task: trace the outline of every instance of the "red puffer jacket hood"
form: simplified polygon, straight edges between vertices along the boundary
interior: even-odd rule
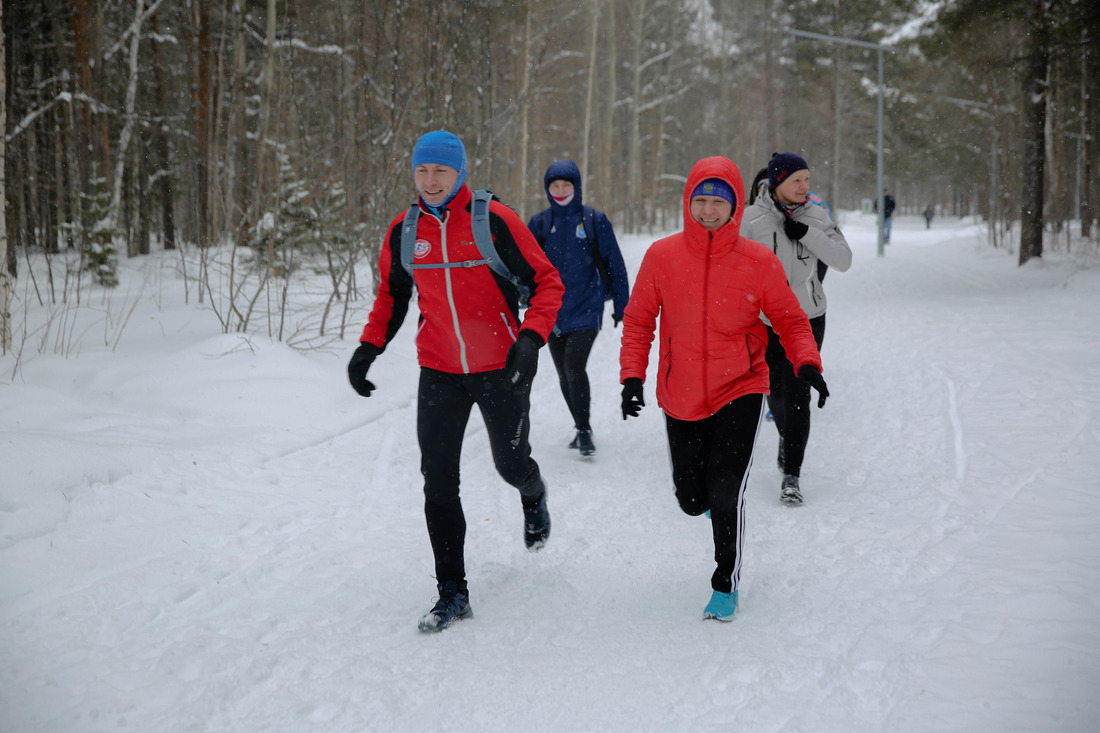
[[[765,356],[769,336],[760,315],[769,317],[794,368],[810,363],[820,370],[821,360],[808,321],[788,283],[781,264],[771,250],[739,234],[744,207],[743,182],[737,167],[725,157],[710,157],[697,162],[687,179],[684,196],[684,230],[654,242],[644,256],[624,315],[620,357],[620,379],[646,379],[652,343],[658,327],[658,366],[654,377],[658,405],[673,419],[702,420],[745,394],[769,392],[769,372]],[[715,232],[706,229],[690,216],[690,195],[707,178],[717,178],[728,183],[738,198],[730,221]]]
[[[725,250],[734,245],[739,237],[745,202],[743,181],[739,169],[732,161],[724,157],[712,156],[698,161],[690,172],[683,194],[683,215],[685,239],[690,247],[702,250],[709,244],[711,232],[705,228],[692,217],[690,208],[692,193],[699,184],[708,179],[715,178],[722,180],[730,185],[737,199],[733,208],[731,221],[713,233],[715,238],[711,244],[715,250]]]

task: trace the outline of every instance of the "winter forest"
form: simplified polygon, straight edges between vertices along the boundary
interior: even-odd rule
[[[373,268],[382,230],[410,200],[409,157],[412,144],[426,130],[445,128],[460,134],[471,154],[471,183],[493,189],[525,217],[545,204],[540,175],[551,160],[570,156],[582,167],[588,194],[626,234],[666,230],[678,219],[683,177],[696,159],[715,153],[734,159],[748,180],[776,150],[798,151],[812,163],[815,191],[838,208],[858,210],[876,196],[878,53],[867,46],[883,46],[884,179],[904,213],[981,216],[994,246],[1019,252],[1020,263],[1050,247],[1069,247],[1071,225],[1088,238],[1095,209],[1090,188],[1097,166],[1100,6],[1086,0],[782,0],[473,0],[468,2],[224,0],[46,1],[3,0],[3,228],[0,233],[4,314],[16,313],[21,292],[59,309],[86,299],[88,289],[116,286],[119,260],[179,248],[182,264],[193,251],[199,264],[185,275],[195,299],[211,306],[224,332],[257,332],[314,346],[346,335],[348,304],[370,295],[373,285],[356,277],[357,263]],[[298,271],[324,271],[332,288],[308,325],[290,325],[288,293]],[[17,313],[3,320],[4,352],[19,340]],[[797,35],[797,31],[864,43],[858,46]],[[37,257],[48,261],[43,281],[28,264]]]

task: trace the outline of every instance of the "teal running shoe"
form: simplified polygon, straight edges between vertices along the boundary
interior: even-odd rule
[[[711,599],[704,611],[704,620],[711,619],[726,622],[732,621],[736,611],[738,603],[738,591],[736,589],[731,593],[725,593],[713,590]]]

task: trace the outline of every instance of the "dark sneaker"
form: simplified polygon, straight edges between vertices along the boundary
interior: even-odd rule
[[[546,490],[544,486],[543,494],[538,503],[531,507],[524,507],[524,542],[529,552],[538,552],[546,543],[550,533],[551,523],[547,505]]]
[[[586,430],[578,430],[575,440],[577,443],[577,447],[582,457],[588,457],[593,455],[596,451],[592,438],[592,432],[590,428]]]
[[[789,475],[784,475],[781,488],[781,502],[789,506],[802,506],[803,500],[799,485],[799,477],[787,474]]]
[[[437,585],[439,596],[431,611],[421,618],[419,624],[419,630],[423,632],[432,631],[442,631],[457,621],[473,617],[472,610],[469,603],[468,592],[459,591],[455,581],[448,581]]]
[[[575,450],[579,448],[579,432],[569,444],[567,448]]]

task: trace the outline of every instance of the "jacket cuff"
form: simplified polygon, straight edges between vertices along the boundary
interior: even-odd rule
[[[521,329],[516,339],[525,336],[535,342],[539,348],[545,345],[545,340],[534,331],[530,329]]]

